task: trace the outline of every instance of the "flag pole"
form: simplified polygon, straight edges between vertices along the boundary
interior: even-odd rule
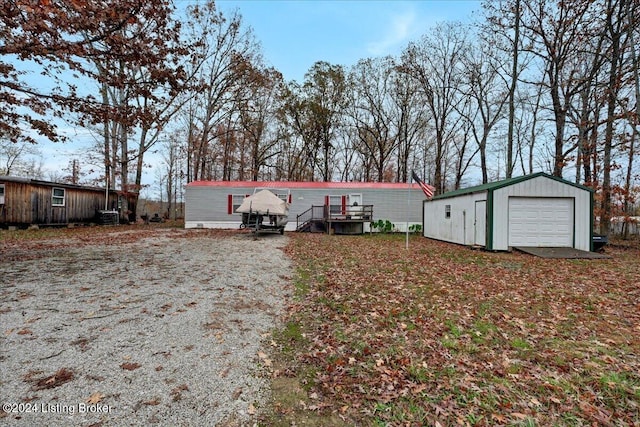
[[[410,200],[411,188],[413,179],[413,175],[409,178],[408,183],[408,190],[407,205],[406,226],[406,238],[405,249],[407,249],[408,251],[409,245],[409,226],[410,204]]]

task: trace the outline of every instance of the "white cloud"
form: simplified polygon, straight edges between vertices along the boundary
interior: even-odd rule
[[[409,41],[414,32],[414,27],[416,20],[416,14],[410,11],[402,14],[397,14],[390,17],[390,21],[384,34],[380,40],[368,44],[367,49],[368,53],[377,56],[389,54],[391,50],[400,46]]]

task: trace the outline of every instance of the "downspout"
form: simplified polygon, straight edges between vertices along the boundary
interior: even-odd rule
[[[106,181],[105,198],[105,211],[109,210],[108,208],[108,204],[109,186],[109,180],[108,177]]]

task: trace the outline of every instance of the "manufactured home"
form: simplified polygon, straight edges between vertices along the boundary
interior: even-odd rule
[[[61,225],[99,221],[101,212],[114,210],[118,208],[119,195],[113,191],[108,192],[109,201],[105,203],[107,192],[103,189],[70,184],[64,184],[25,178],[0,176],[0,227],[34,225]]]
[[[355,234],[372,231],[371,222],[379,220],[390,221],[396,231],[405,231],[408,225],[420,225],[422,221],[422,202],[425,197],[419,186],[400,183],[326,182],[267,182],[245,181],[197,181],[187,184],[185,199],[185,228],[239,228],[242,223],[242,215],[236,212],[245,197],[252,195],[256,189],[267,188],[289,203],[289,217],[285,230],[328,232],[339,234]]]
[[[537,173],[445,193],[424,202],[423,223],[423,233],[425,237],[471,246],[477,246],[491,250],[509,250],[514,247],[569,247],[586,251],[592,250],[593,222],[593,190],[544,173]]]

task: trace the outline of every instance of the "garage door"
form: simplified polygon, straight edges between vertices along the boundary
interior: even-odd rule
[[[573,234],[574,200],[570,198],[540,198],[510,197],[509,202],[509,246],[558,247],[573,247]]]

